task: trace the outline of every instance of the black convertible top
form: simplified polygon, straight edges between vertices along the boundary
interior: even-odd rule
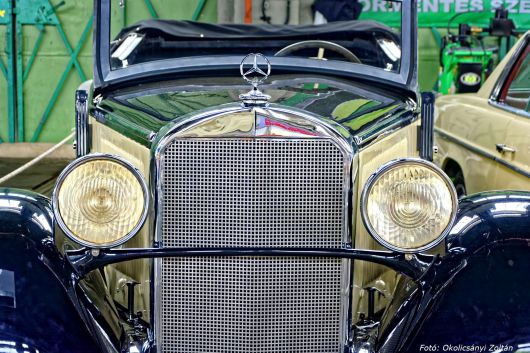
[[[390,38],[399,43],[399,36],[388,27],[376,21],[341,21],[318,25],[282,25],[260,24],[216,24],[187,21],[167,20],[144,20],[134,25],[124,28],[117,37],[124,38],[129,32],[160,34],[158,35],[173,37],[174,39],[189,40],[263,40],[279,39],[286,40],[307,40],[311,39],[330,40],[351,40],[351,38],[378,35]]]
[[[144,20],[122,30],[111,47],[112,53],[131,32],[143,36],[142,42],[127,59],[129,65],[143,62],[183,57],[226,55],[227,53],[244,56],[250,52],[258,51],[267,56],[274,56],[282,49],[294,43],[306,41],[328,41],[340,46],[354,55],[364,64],[381,68],[387,68],[389,60],[385,53],[380,49],[376,39],[382,37],[395,42],[400,47],[400,36],[390,28],[375,21],[343,21],[317,25],[221,24],[202,23],[189,21],[165,20]],[[297,55],[304,57],[314,57],[315,48],[308,47],[297,49]],[[345,60],[342,54],[329,50],[326,54],[326,59]],[[117,67],[121,66],[117,59],[113,59]]]
[[[94,86],[100,89],[145,78],[157,79],[168,74],[184,77],[188,75],[236,75],[242,58],[250,53],[261,53],[270,59],[276,74],[287,73],[306,73],[365,79],[369,81],[385,83],[414,95],[416,87],[417,21],[416,10],[417,0],[400,0],[401,23],[400,29],[391,28],[375,21],[356,20],[340,21],[317,25],[223,24],[198,23],[189,21],[167,20],[144,20],[117,32],[112,20],[114,15],[110,0],[95,0],[94,47],[96,56]]]

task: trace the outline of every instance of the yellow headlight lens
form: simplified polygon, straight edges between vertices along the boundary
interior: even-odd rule
[[[373,237],[384,246],[392,250],[407,252],[417,252],[431,248],[441,241],[454,221],[457,205],[456,193],[448,177],[431,163],[417,159],[408,159],[390,162],[378,170],[369,180],[363,192],[362,201],[363,221]]]
[[[114,157],[103,155],[90,155],[83,159],[77,160],[65,170],[59,178],[54,194],[54,208],[58,222],[65,233],[75,241],[83,245],[91,247],[110,247],[119,245],[133,236],[145,220],[147,204],[147,189],[138,171],[127,163]]]

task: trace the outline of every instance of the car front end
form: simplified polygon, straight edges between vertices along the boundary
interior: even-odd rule
[[[417,344],[414,334],[432,313],[430,303],[467,261],[465,246],[457,246],[471,226],[464,221],[477,216],[472,206],[458,214],[457,196],[449,178],[432,163],[433,96],[416,93],[416,2],[407,0],[389,5],[401,14],[401,29],[396,32],[379,24],[361,22],[299,27],[222,26],[165,21],[144,21],[116,32],[111,27],[111,0],[99,0],[95,2],[95,79],[82,85],[76,93],[76,158],[59,176],[51,200],[25,192],[7,191],[0,195],[0,218],[5,222],[2,246],[31,249],[27,263],[39,270],[28,275],[10,262],[0,261],[0,268],[14,272],[14,287],[33,282],[41,286],[11,296],[18,303],[5,306],[17,320],[8,323],[4,339],[18,346],[37,347],[42,352],[297,352],[404,352]],[[56,296],[47,302],[48,310],[19,313],[32,304],[44,281]],[[519,203],[521,220],[529,218],[520,194],[505,204]],[[334,53],[325,61],[320,49]],[[312,49],[318,49],[317,57],[306,57]],[[43,334],[54,326],[57,333]],[[8,279],[0,287],[11,288]]]

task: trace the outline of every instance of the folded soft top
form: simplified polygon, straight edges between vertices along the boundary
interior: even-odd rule
[[[131,32],[155,34],[152,32],[158,32],[159,35],[172,37],[176,40],[238,40],[242,39],[251,40],[283,39],[304,40],[315,39],[326,40],[350,40],[356,37],[372,36],[376,35],[388,37],[399,43],[399,37],[392,29],[376,21],[343,21],[317,25],[282,25],[260,24],[216,24],[187,21],[167,20],[145,20],[125,28],[120,33],[118,37],[122,38]]]

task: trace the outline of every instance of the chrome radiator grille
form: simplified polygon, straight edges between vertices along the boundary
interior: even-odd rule
[[[333,143],[324,139],[226,139],[175,139],[167,146],[161,162],[162,206],[162,241],[164,247],[301,247],[340,248],[343,242],[344,226],[344,191],[345,175],[343,155]],[[344,273],[345,260],[318,258],[231,257],[227,258],[208,257],[204,258],[167,258],[160,260],[160,276],[159,331],[162,352],[313,352],[340,352],[343,288],[348,281]]]

